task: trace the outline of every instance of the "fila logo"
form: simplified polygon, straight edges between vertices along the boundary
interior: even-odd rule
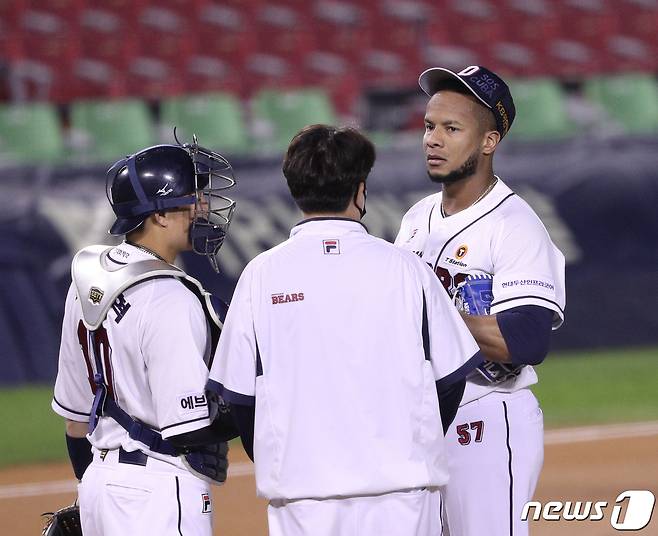
[[[211,499],[209,493],[202,493],[201,497],[202,499],[202,513],[211,513],[212,511],[212,504]]]
[[[272,300],[272,304],[280,304],[293,302],[304,301],[304,292],[299,292],[297,293],[286,294],[280,293],[271,295]]]
[[[340,254],[340,243],[338,239],[327,239],[323,241],[323,247],[325,255],[336,255]]]

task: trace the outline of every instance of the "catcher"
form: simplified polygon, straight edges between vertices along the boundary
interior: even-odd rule
[[[52,409],[65,419],[67,447],[75,475],[79,480],[79,515],[76,505],[53,514],[44,533],[49,535],[85,533],[89,535],[178,534],[211,536],[212,510],[209,483],[223,483],[227,473],[227,440],[238,435],[226,406],[219,399],[206,396],[205,385],[226,306],[219,307],[199,283],[173,264],[180,251],[191,250],[206,256],[217,270],[217,253],[224,240],[235,205],[222,191],[234,185],[232,168],[223,156],[198,146],[195,138],[192,144],[154,146],[120,160],[107,172],[106,193],[117,219],[110,230],[111,235],[125,235],[125,241],[116,247],[92,246],[79,251],[72,262],[72,283],[66,301],[58,366]]]

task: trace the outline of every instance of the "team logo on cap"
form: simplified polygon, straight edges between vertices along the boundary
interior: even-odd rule
[[[102,290],[96,287],[91,287],[88,297],[89,301],[94,305],[99,305],[103,297],[104,293]]]
[[[340,243],[338,239],[324,239],[323,242],[324,255],[336,255],[340,254]]]
[[[466,255],[468,251],[468,248],[466,244],[459,246],[455,254],[456,259],[461,259]]]

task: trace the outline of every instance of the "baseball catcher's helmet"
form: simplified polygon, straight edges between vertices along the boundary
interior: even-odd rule
[[[119,160],[108,171],[106,177],[106,194],[117,219],[108,232],[113,235],[124,235],[138,228],[150,214],[187,205],[195,205],[195,217],[190,229],[190,241],[195,252],[208,257],[214,269],[218,270],[216,256],[223,242],[235,208],[235,202],[220,193],[235,184],[231,164],[221,155],[199,146],[194,136],[192,144],[166,145],[153,146]]]

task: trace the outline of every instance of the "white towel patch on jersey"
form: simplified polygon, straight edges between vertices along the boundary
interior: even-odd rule
[[[196,392],[197,393],[187,393],[179,397],[179,408],[185,412],[194,411],[201,409],[207,409],[207,402],[205,394]]]

